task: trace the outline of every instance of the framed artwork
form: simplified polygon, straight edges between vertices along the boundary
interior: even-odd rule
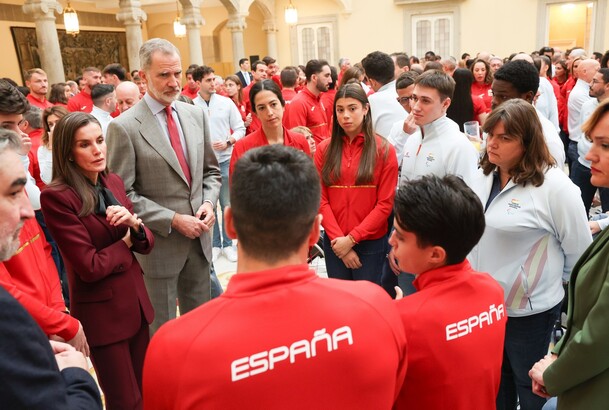
[[[125,32],[89,31],[82,31],[76,36],[67,35],[65,30],[57,30],[66,80],[72,80],[81,75],[84,68],[92,66],[102,69],[109,63],[119,63],[124,67],[128,67],[128,59]],[[40,58],[35,28],[23,27],[10,27],[22,75],[22,82],[25,71],[32,68],[41,67]]]

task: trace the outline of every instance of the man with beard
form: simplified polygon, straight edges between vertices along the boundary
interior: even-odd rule
[[[110,123],[107,134],[109,165],[123,179],[127,193],[133,203],[134,211],[155,234],[155,247],[149,255],[136,255],[145,275],[146,287],[155,311],[155,318],[150,328],[154,333],[160,325],[176,316],[176,299],[179,300],[180,312],[184,314],[210,299],[211,229],[215,221],[214,211],[221,184],[221,174],[210,141],[208,120],[200,107],[176,101],[180,91],[182,68],[179,50],[167,40],[155,38],[144,43],[140,49],[141,77],[147,84],[147,91],[141,101]]]
[[[332,81],[330,65],[324,60],[310,60],[305,67],[305,73],[307,81],[306,86],[292,101],[286,108],[283,119],[284,126],[289,129],[299,126],[305,126],[309,128],[313,134],[316,145],[330,136],[330,131],[324,107],[320,100],[321,93],[328,91],[328,87]]]
[[[48,90],[48,82],[47,75],[41,68],[33,68],[35,69],[27,70],[25,78],[27,87],[30,91],[27,97],[29,103],[43,110],[53,106],[46,98]]]

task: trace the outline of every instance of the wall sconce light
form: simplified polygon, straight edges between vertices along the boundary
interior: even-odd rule
[[[295,8],[290,0],[289,4],[285,9],[285,21],[288,25],[292,25],[297,24],[298,20],[298,10]]]
[[[69,0],[63,13],[64,19],[64,24],[66,33],[70,35],[75,36],[79,33],[79,23],[78,16],[75,10],[71,6]]]
[[[176,0],[176,4],[177,16],[175,20],[174,19],[173,28],[175,37],[180,39],[185,37],[186,35],[186,27],[185,25],[181,23],[180,19],[179,4],[178,0]]]

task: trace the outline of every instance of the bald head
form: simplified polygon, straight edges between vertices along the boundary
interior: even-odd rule
[[[580,62],[578,69],[578,78],[588,83],[590,83],[600,68],[600,64],[597,60],[593,59],[587,59]]]
[[[490,52],[484,51],[482,51],[478,53],[477,58],[484,61],[489,62],[490,59],[492,55]]]
[[[117,105],[121,113],[127,110],[137,103],[140,99],[140,94],[138,86],[134,83],[130,81],[124,81],[119,84],[116,88]]]
[[[534,62],[532,58],[529,54],[524,53],[520,53],[513,57],[511,61],[523,60],[533,64]]]

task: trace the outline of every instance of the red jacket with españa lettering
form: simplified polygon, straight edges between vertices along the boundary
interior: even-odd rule
[[[318,145],[324,140],[330,137],[330,133],[328,123],[324,106],[321,100],[321,95],[315,96],[306,86],[302,91],[297,94],[286,107],[283,119],[283,125],[289,129],[299,126],[305,126],[309,128],[313,134],[316,145]]]
[[[149,410],[174,409],[350,409],[390,409],[401,386],[406,370],[406,341],[395,304],[380,287],[365,281],[348,281],[320,278],[305,263],[271,270],[238,274],[232,277],[226,292],[221,296],[162,326],[152,339],[145,359],[143,381],[144,409]]]
[[[453,410],[494,409],[500,381],[504,339],[507,316],[502,288],[490,275],[474,271],[467,260],[458,264],[446,266],[422,273],[415,279],[414,284],[418,292],[396,302],[401,315],[409,345],[408,372],[394,409],[449,409]]]

